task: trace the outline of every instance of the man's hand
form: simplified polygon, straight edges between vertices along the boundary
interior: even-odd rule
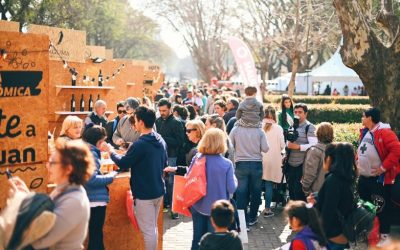
[[[300,145],[295,143],[290,142],[289,141],[287,145],[288,149],[295,150],[300,150]]]
[[[164,172],[169,172],[167,173],[172,172],[172,173],[176,172],[177,168],[178,167],[173,167],[169,166],[165,168],[164,167]]]
[[[116,145],[121,146],[125,141],[121,138],[116,141]]]
[[[385,172],[385,170],[381,165],[379,168],[375,169],[372,170],[372,174],[375,176],[378,176]]]
[[[105,142],[101,144],[100,149],[102,152],[106,152],[111,153],[115,152],[114,148],[111,144],[107,143],[105,143]]]

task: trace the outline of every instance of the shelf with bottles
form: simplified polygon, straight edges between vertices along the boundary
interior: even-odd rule
[[[67,101],[63,103],[62,107],[62,111],[56,111],[55,113],[59,115],[64,115],[75,114],[79,115],[80,114],[88,114],[94,110],[94,106],[95,102],[101,100],[100,95],[99,93],[97,96],[97,100],[93,99],[93,94],[90,94],[88,98],[87,94],[85,97],[84,93],[80,94],[80,99],[78,99],[79,95],[72,94],[71,97],[70,101]],[[106,114],[114,113],[112,111],[107,111]],[[69,104],[69,108],[67,108],[68,106],[68,102]],[[77,98],[74,97],[76,96]]]
[[[55,111],[55,114],[58,115],[86,115],[91,113],[91,111],[73,111],[75,112],[69,111]],[[112,114],[115,112],[113,111],[106,111],[105,114],[107,115]]]
[[[83,85],[79,86],[65,85],[56,85],[56,88],[65,89],[99,89],[110,90],[116,88],[113,86],[92,86],[88,85],[88,86]]]

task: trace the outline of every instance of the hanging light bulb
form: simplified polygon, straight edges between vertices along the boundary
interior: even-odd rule
[[[115,79],[115,73],[112,74],[112,79]]]
[[[122,68],[125,68],[125,64],[122,64]]]
[[[65,70],[68,66],[67,62],[64,60],[63,61],[63,67]]]
[[[120,69],[118,69],[117,72],[118,75],[120,73]]]

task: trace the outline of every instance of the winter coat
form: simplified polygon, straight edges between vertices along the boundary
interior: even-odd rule
[[[264,180],[271,181],[276,183],[280,183],[282,178],[282,151],[284,150],[285,146],[283,130],[278,124],[272,124],[269,131],[265,132],[268,142],[269,148],[268,152],[264,153],[262,151],[263,159],[262,161],[263,165],[263,174],[262,179]]]
[[[382,166],[386,171],[384,175],[384,184],[387,185],[393,184],[396,177],[400,172],[400,143],[395,133],[391,130],[390,125],[379,122],[373,130],[372,135],[373,133],[374,143],[379,155],[382,162]],[[360,142],[368,131],[367,127],[360,130]]]
[[[325,154],[326,144],[320,143],[320,142],[308,149],[306,155],[305,160],[303,166],[303,177],[301,181],[304,193],[307,195],[313,192],[319,191],[323,184],[325,177],[326,173],[323,169],[323,165]]]
[[[101,162],[100,150],[94,146],[90,144],[90,148],[94,158],[96,167],[93,174],[89,180],[85,185],[85,188],[90,202],[106,202],[108,203],[110,199],[108,190],[107,185],[111,184],[116,176],[117,172],[114,172],[104,175],[103,176],[100,170],[101,165],[100,160]]]

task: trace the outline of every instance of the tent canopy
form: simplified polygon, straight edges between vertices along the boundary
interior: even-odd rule
[[[322,65],[316,68],[309,73],[310,78],[314,81],[324,81],[339,82],[343,82],[362,83],[359,77],[354,70],[349,68],[343,64],[341,56],[338,49],[331,58]]]

